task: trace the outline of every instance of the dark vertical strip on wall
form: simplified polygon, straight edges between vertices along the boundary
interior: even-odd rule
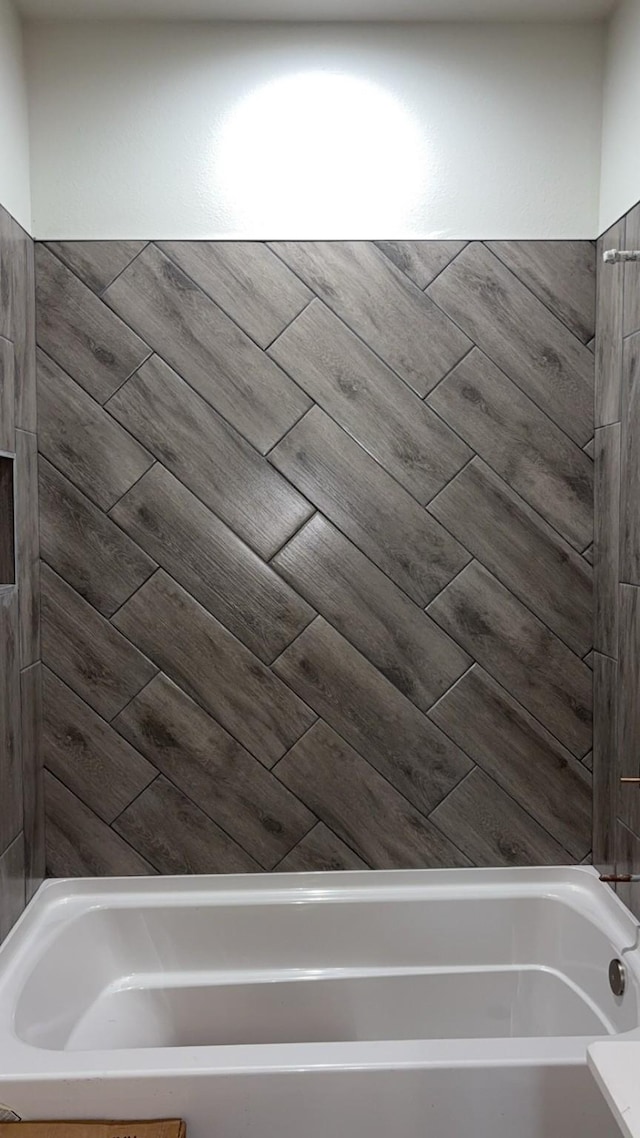
[[[553,863],[589,860],[591,847],[592,456],[595,292],[594,247],[590,242],[407,242],[58,242],[37,247],[44,696],[48,870],[53,874],[206,872]],[[612,496],[613,469],[599,492]]]
[[[8,932],[43,877],[45,864],[41,750],[39,544],[37,480],[37,425],[36,414],[34,249],[32,240],[1,206],[0,211],[0,481],[2,485],[0,496],[0,872],[0,938]]]

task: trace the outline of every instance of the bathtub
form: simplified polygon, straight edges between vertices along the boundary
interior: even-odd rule
[[[185,1117],[190,1138],[508,1138],[618,1138],[619,1132],[586,1065],[586,1048],[596,1040],[640,1037],[640,967],[635,921],[591,867],[533,869],[417,871],[53,881],[44,884],[0,950],[0,1102],[22,1118]],[[623,997],[614,997],[607,978],[610,960],[622,956],[628,974]]]

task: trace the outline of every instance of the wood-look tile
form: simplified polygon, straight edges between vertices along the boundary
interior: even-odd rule
[[[614,843],[618,780],[618,709],[617,704],[618,662],[597,652],[594,657],[593,678],[595,715],[594,720],[593,750],[593,862],[603,872],[613,872],[615,858]]]
[[[220,520],[161,465],[157,464],[114,507],[111,517],[174,578],[264,662],[271,662],[314,617],[314,610]]]
[[[471,656],[573,753],[580,757],[591,748],[591,670],[486,570],[477,562],[473,562],[429,605],[428,612]]]
[[[169,364],[254,446],[264,453],[277,442],[310,405],[307,397],[199,287],[155,246],[149,245],[105,292],[105,299],[151,346]]]
[[[592,649],[587,655],[583,657],[585,664],[592,669],[593,667],[594,652]]]
[[[466,245],[467,241],[439,240],[407,240],[403,241],[379,241],[373,242],[386,256],[420,288],[424,289],[451,261]]]
[[[243,645],[161,569],[113,617],[114,624],[146,653],[164,672],[214,716],[230,733],[267,766],[273,765],[314,721],[314,714]]]
[[[21,704],[19,670],[19,631],[18,590],[13,586],[2,586],[0,590],[0,659],[2,666],[0,689],[0,745],[2,793],[0,799],[0,851],[7,848],[23,827],[23,798],[21,740]]]
[[[17,236],[13,219],[4,207],[0,205],[0,336],[13,341],[14,331],[15,259]]]
[[[614,224],[597,242],[597,332],[595,350],[595,426],[601,426],[620,420],[620,391],[622,360],[623,298],[624,264],[605,264],[602,258],[603,252],[611,248],[624,249],[625,235],[625,225],[624,219]]]
[[[20,832],[11,843],[0,855],[0,942],[5,938],[21,914],[25,906],[26,899],[25,890],[25,862],[24,835]]]
[[[593,547],[594,582],[594,645],[595,649],[617,659],[618,649],[618,584],[620,577],[620,511],[621,437],[620,424],[612,424],[595,431],[595,475],[594,498],[595,537]]]
[[[271,346],[270,353],[288,374],[377,461],[424,505],[471,457],[472,451],[361,341],[320,300],[314,300]]]
[[[15,451],[14,378],[15,365],[14,358],[14,347],[10,341],[0,337],[0,452],[7,452],[11,453]]]
[[[40,591],[38,481],[37,437],[33,434],[16,430],[15,480],[17,577],[19,592],[20,651],[20,667],[24,668],[40,659]]]
[[[47,870],[52,877],[99,876],[131,876],[154,874],[156,870],[146,859],[102,821],[53,775],[45,770],[45,795]]]
[[[39,467],[40,529],[41,556],[62,578],[105,616],[111,616],[157,567],[156,563],[105,514],[41,455]]]
[[[623,350],[621,406],[622,423],[620,441],[620,580],[640,584],[640,522],[638,507],[640,491],[640,333],[625,340]],[[614,539],[615,524],[610,522],[610,539]]]
[[[111,719],[150,680],[157,670],[142,653],[44,563],[42,569],[42,648],[43,662],[104,718]]]
[[[94,292],[101,293],[130,263],[145,246],[146,241],[91,240],[87,241],[51,241],[46,243],[47,247],[78,277]]]
[[[456,364],[471,346],[467,336],[402,272],[372,243],[360,241],[320,242],[298,242],[280,241],[270,246],[310,288],[399,375],[422,397]]]
[[[585,560],[477,456],[441,492],[427,508],[452,534],[465,542],[466,548],[575,652],[582,657],[593,645],[593,627],[592,572]]]
[[[640,870],[640,838],[619,820],[616,820],[615,859],[616,874],[638,874]],[[616,888],[617,895],[630,910],[636,918],[640,920],[640,883],[619,884]]]
[[[153,357],[108,403],[108,411],[153,452],[162,463],[262,557],[267,560],[313,512],[312,508],[281,475],[239,435],[173,371],[157,357]]]
[[[629,262],[623,265],[623,287],[624,297],[623,320],[623,335],[629,335],[640,330],[640,267],[637,262]],[[625,233],[624,248],[629,249],[640,249],[640,205],[637,205],[627,213],[625,221]],[[603,266],[602,271],[606,268],[610,270],[613,266]]]
[[[113,725],[172,782],[187,795],[266,869],[272,869],[314,824],[315,816],[230,735],[164,675],[158,675],[116,718]]]
[[[450,638],[383,573],[321,515],[317,513],[276,556],[272,563],[280,574],[304,597],[389,680],[421,709],[428,708],[472,663],[467,654]]]
[[[472,242],[434,281],[426,292],[520,388],[561,428],[581,447],[593,434],[593,355],[487,248],[478,242]]]
[[[618,725],[617,748],[616,778],[640,776],[640,658],[640,587],[621,583],[619,590],[620,621],[619,642],[618,695]],[[636,833],[640,833],[640,789],[637,785],[618,783],[617,813],[621,820]]]
[[[595,434],[594,437],[582,448],[585,454],[593,461],[595,454]]]
[[[510,241],[501,240],[485,242],[490,250],[578,337],[586,344],[595,335],[596,271],[595,249],[591,241],[566,240],[538,240]]]
[[[317,506],[373,561],[416,601],[422,605],[433,597],[470,558],[465,549],[434,519],[350,437],[316,405],[270,454],[269,459],[291,482]]]
[[[43,755],[45,766],[106,823],[112,822],[159,773],[154,766],[51,671],[43,668]]]
[[[45,835],[42,736],[42,669],[39,661],[22,671],[20,676],[22,737],[22,762],[26,890],[27,902],[41,883],[45,873]]]
[[[318,617],[276,661],[274,669],[316,712],[354,747],[402,794],[417,808],[427,814],[471,767],[469,759],[373,666],[322,618]]]
[[[591,782],[587,771],[567,750],[502,687],[476,664],[431,710],[430,717],[490,776],[569,852],[579,860],[591,847]]]
[[[253,241],[171,241],[157,243],[160,249],[173,261],[263,349],[275,339],[313,297],[305,286],[264,243]]]
[[[583,556],[589,564],[593,565],[594,561],[594,545],[592,542],[583,553]]]
[[[36,292],[37,320],[36,333],[38,346],[59,364],[71,377],[100,402],[105,402],[150,353],[147,345],[85,285],[42,244],[38,244],[36,251]]]
[[[94,400],[44,353],[38,351],[38,395],[40,416],[39,449],[52,463],[99,506],[106,511],[152,465],[153,457]]]
[[[591,751],[581,760],[584,765],[589,771],[593,771],[593,752]]]
[[[164,874],[202,874],[248,872],[259,870],[260,866],[197,806],[169,782],[161,776],[120,815],[113,828]]]
[[[457,843],[475,866],[561,865],[572,860],[563,848],[513,799],[500,788],[497,783],[480,769],[476,767],[447,797],[431,815],[431,821],[449,838]]]
[[[450,426],[519,494],[574,546],[582,551],[593,536],[593,466],[588,456],[574,443],[502,372],[479,349],[474,349],[434,391],[426,400]]]
[[[277,776],[296,793],[300,794],[326,824],[367,862],[377,868],[452,867],[468,864],[456,845],[450,842],[350,746],[324,723],[317,723],[276,766]]]
[[[364,870],[369,868],[368,864],[343,842],[323,823],[319,822],[287,855],[275,868],[279,872],[327,872],[353,870]]]
[[[34,433],[37,429],[36,374],[36,338],[35,334],[36,312],[34,241],[14,222],[14,227],[17,232],[14,260],[15,282],[15,294],[13,310],[13,338],[15,353],[15,417],[16,427]]]

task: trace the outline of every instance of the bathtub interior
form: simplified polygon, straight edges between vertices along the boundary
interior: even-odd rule
[[[605,1037],[633,1030],[639,1023],[638,978],[630,965],[625,996],[615,998],[608,982],[608,965],[621,948],[593,916],[561,895],[451,889],[431,892],[427,900],[416,888],[387,895],[298,888],[261,898],[254,894],[218,895],[200,903],[156,904],[151,893],[139,904],[98,903],[50,928],[14,991],[13,1033],[24,1044],[51,1052],[85,1052],[129,1049],[223,1047],[372,1040],[416,1040]]]

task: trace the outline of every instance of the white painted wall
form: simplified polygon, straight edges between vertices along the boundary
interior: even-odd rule
[[[640,0],[623,0],[610,22],[606,45],[603,108],[602,164],[601,177],[599,233],[606,229],[640,199],[640,140],[638,126],[640,119]]]
[[[29,231],[31,222],[31,214],[27,98],[23,57],[23,44],[21,27],[10,0],[0,0],[0,203]]]
[[[592,238],[597,228],[601,121],[602,33],[595,25],[497,25],[321,26],[94,23],[33,25],[26,35],[32,140],[33,228],[38,238],[276,238],[413,237]]]

